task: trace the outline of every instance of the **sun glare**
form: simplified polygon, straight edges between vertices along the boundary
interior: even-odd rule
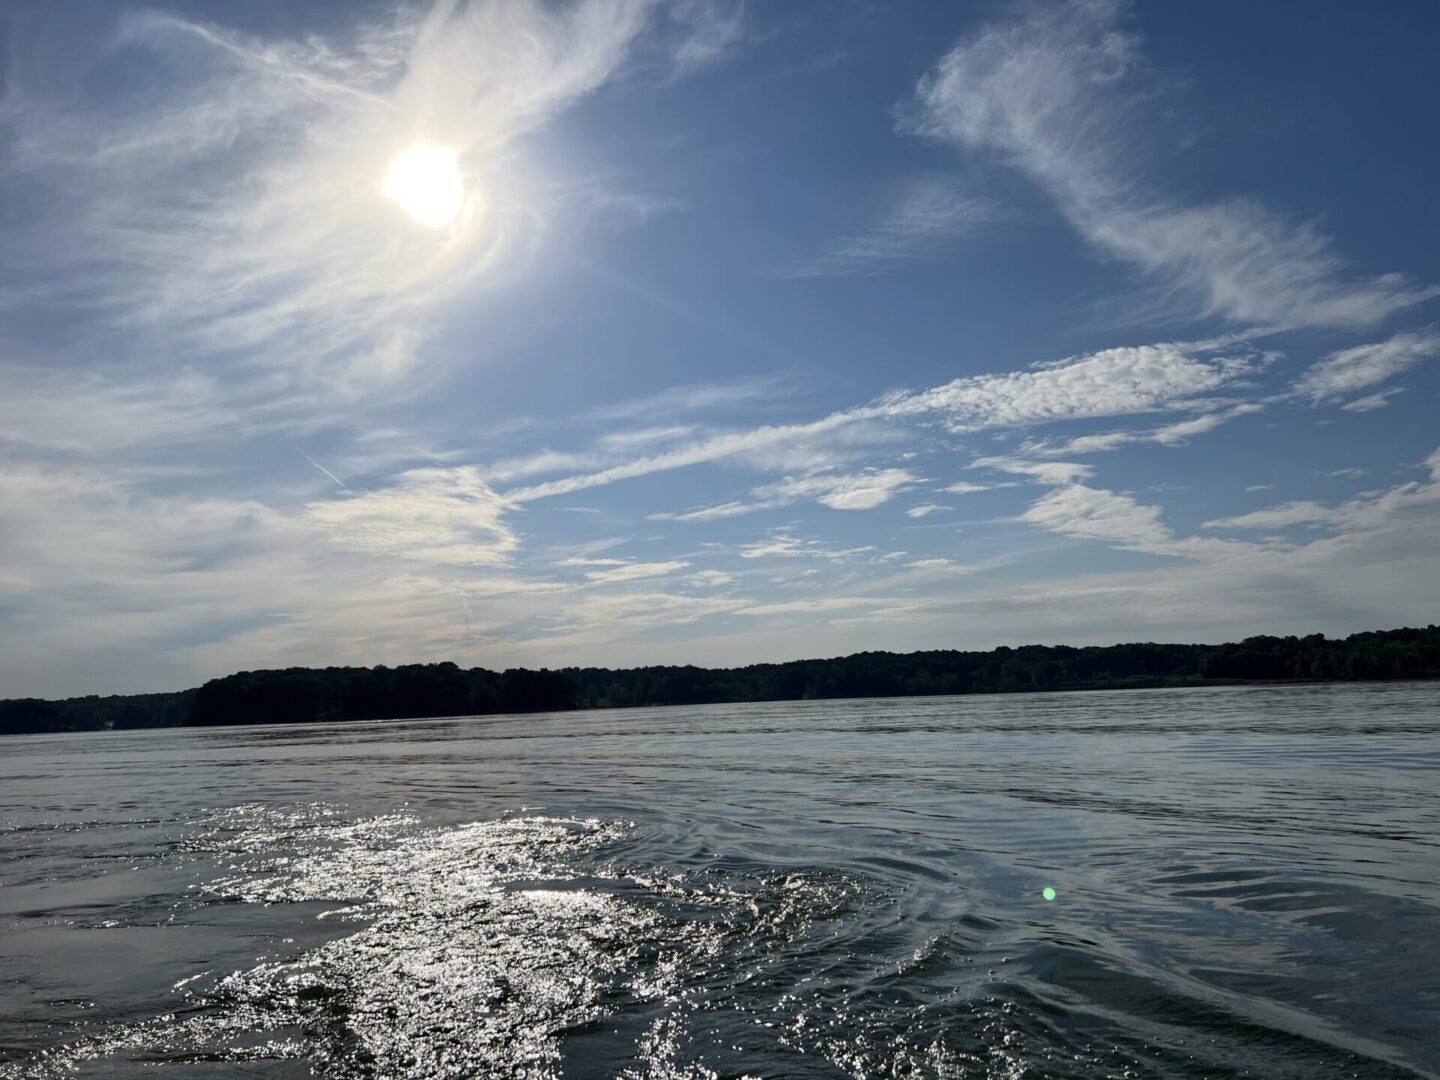
[[[385,190],[414,220],[428,227],[437,228],[451,222],[461,210],[464,200],[464,191],[454,151],[446,147],[422,145],[411,147],[394,160],[387,175]]]

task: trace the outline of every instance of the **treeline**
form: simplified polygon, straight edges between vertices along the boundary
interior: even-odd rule
[[[1366,680],[1440,677],[1440,625],[1361,634],[1341,639],[1261,636],[1223,645],[1129,644],[1091,647],[1049,646],[1001,647],[984,653],[943,650],[911,653],[867,652],[839,658],[717,669],[688,666],[660,666],[617,670],[593,668],[491,671],[445,663],[391,667],[296,668],[237,673],[179,693],[75,698],[62,701],[27,699],[0,701],[0,733],[72,731],[150,727],[414,718],[652,705],[1146,687],[1285,680]]]
[[[197,690],[192,689],[178,692],[135,695],[89,696],[53,701],[32,698],[0,700],[0,734],[57,732],[182,726],[192,721]]]

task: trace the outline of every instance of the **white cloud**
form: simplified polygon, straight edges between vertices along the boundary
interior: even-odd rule
[[[950,507],[938,504],[928,503],[915,506],[906,511],[907,516],[913,518],[922,518],[931,514],[951,509]]]
[[[605,485],[621,480],[723,459],[741,454],[767,451],[829,433],[854,422],[856,417],[849,413],[834,413],[819,420],[804,424],[768,425],[745,431],[710,436],[692,444],[625,462],[587,474],[581,474],[510,491],[507,496],[514,502],[522,503]]]
[[[0,364],[0,444],[8,442],[28,449],[113,454],[165,440],[174,443],[193,441],[221,430],[233,431],[242,423],[234,403],[223,404],[215,380],[195,372],[180,372],[164,378],[118,381],[97,373],[48,371]]]
[[[1029,476],[1039,483],[1054,486],[1053,490],[1029,506],[1017,520],[1071,538],[1105,541],[1125,550],[1196,559],[1215,559],[1231,556],[1250,545],[1201,537],[1179,538],[1163,523],[1159,507],[1140,503],[1130,495],[1082,484],[1093,474],[1093,468],[1079,463],[1055,461],[1033,461],[1020,458],[993,457],[977,459],[972,466]]]
[[[1194,436],[1211,432],[1236,416],[1259,411],[1262,406],[1254,405],[1242,405],[1231,411],[1214,413],[1167,425],[1148,433],[1148,440],[1167,446],[1182,445]]]
[[[1114,348],[1022,371],[966,377],[919,393],[893,395],[886,403],[894,414],[908,416],[930,412],[942,413],[952,430],[963,431],[1160,411],[1182,407],[1185,400],[1217,390],[1249,371],[1249,363],[1239,359],[1199,360],[1178,344],[1167,344]]]
[[[1020,520],[1058,534],[1075,538],[1106,541],[1122,549],[1151,554],[1206,560],[1226,559],[1252,551],[1254,546],[1245,543],[1201,537],[1178,537],[1162,522],[1159,507],[1139,503],[1128,495],[1078,484],[1068,484],[1057,488],[1033,504],[1020,516]]]
[[[690,564],[681,560],[625,563],[609,569],[587,572],[585,576],[590,581],[597,584],[613,584],[668,575],[687,568]]]
[[[1113,451],[1125,446],[1140,443],[1153,443],[1172,447],[1186,444],[1191,437],[1211,432],[1234,418],[1262,411],[1263,405],[1246,403],[1221,411],[1201,415],[1194,418],[1140,431],[1118,431],[1073,437],[1060,443],[1044,441],[1027,442],[1020,447],[1022,453],[1043,456],[1062,456]]]
[[[282,665],[301,654],[310,662],[399,662],[477,653],[490,665],[553,663],[557,650],[596,663],[630,663],[638,646],[657,661],[741,662],[795,654],[793,622],[810,614],[803,646],[815,653],[932,646],[942,628],[973,627],[956,642],[977,647],[1034,640],[1037,616],[1044,614],[1047,640],[1086,642],[1125,636],[1226,638],[1256,631],[1332,630],[1415,620],[1434,604],[1432,540],[1440,500],[1439,452],[1428,463],[1432,480],[1310,511],[1331,534],[1304,544],[1238,544],[1173,536],[1159,511],[1121,493],[1090,488],[1039,500],[1026,523],[1063,536],[1171,557],[1166,569],[1063,576],[1022,574],[998,580],[939,556],[906,558],[891,576],[865,576],[888,565],[874,549],[846,548],[782,529],[733,554],[750,569],[736,581],[722,570],[670,572],[687,594],[570,585],[448,565],[442,572],[395,572],[398,556],[326,550],[303,525],[257,503],[145,501],[104,476],[50,471],[0,475],[0,508],[14,527],[0,534],[0,581],[10,606],[47,615],[11,623],[18,658],[43,667],[123,639],[140,643],[125,659],[159,650],[165,656],[159,685],[180,685],[239,666]],[[742,612],[754,627],[740,634],[720,624],[677,635],[660,631]],[[600,571],[628,565],[606,554],[614,539],[569,554]],[[152,602],[157,579],[194,601],[158,612]],[[785,564],[825,571],[803,579]],[[56,610],[74,612],[74,622],[55,622]],[[240,630],[214,631],[218,617]],[[117,686],[138,687],[116,669]],[[1009,558],[1024,546],[1004,539]],[[264,613],[299,613],[282,620]]]
[[[1054,443],[1044,440],[1025,443],[1019,448],[1022,453],[1044,456],[1058,456],[1109,452],[1134,443],[1141,437],[1141,433],[1121,431],[1107,432],[1073,437],[1060,443]]]
[[[765,470],[798,469],[821,475],[858,452],[905,437],[897,425],[923,423],[936,416],[955,432],[1194,408],[1198,398],[1230,385],[1253,370],[1249,359],[1231,357],[1205,360],[1192,354],[1204,347],[1161,344],[1108,349],[1015,372],[966,377],[922,391],[897,390],[872,403],[834,412],[813,422],[761,426],[747,430],[709,434],[659,452],[617,462],[608,451],[544,452],[529,458],[499,463],[485,472],[490,479],[515,478],[572,466],[604,467],[506,492],[518,504],[606,485],[622,480],[727,459]],[[733,516],[812,496],[812,487],[838,508],[864,508],[867,498],[878,498],[883,486],[867,485],[870,495],[824,492],[824,482],[807,477],[756,489],[756,502],[733,501],[679,513],[656,515],[657,519],[698,521]],[[1185,421],[1153,433],[1154,440],[1175,442],[1218,421]],[[1242,406],[1227,413],[1234,416],[1253,406]]]
[[[591,662],[626,662],[636,632],[746,612],[748,626],[742,634],[722,622],[644,640],[653,662],[686,662],[701,654],[718,664],[796,655],[795,621],[804,620],[803,649],[809,655],[851,652],[863,648],[932,648],[938,634],[969,626],[955,642],[966,648],[1036,641],[1037,618],[1044,622],[1043,641],[1085,643],[1130,640],[1233,640],[1251,633],[1346,632],[1360,626],[1426,621],[1439,597],[1432,563],[1440,474],[1435,483],[1406,486],[1371,507],[1367,524],[1302,544],[1249,544],[1173,535],[1158,511],[1120,493],[1091,489],[1048,505],[1031,524],[1081,539],[1170,558],[1150,566],[1105,572],[987,576],[994,559],[967,568],[938,556],[918,559],[876,579],[862,576],[866,568],[886,566],[873,550],[846,553],[832,572],[828,559],[842,553],[783,529],[751,547],[757,556],[777,556],[746,576],[764,577],[763,591],[677,599],[658,593],[601,605],[605,595],[586,591],[564,599],[565,628],[505,647],[505,655],[541,658],[560,648],[582,651]],[[824,571],[810,576],[783,572],[786,562]],[[1008,540],[1005,563],[1026,557]],[[1427,463],[1433,475],[1440,473],[1439,453]]]
[[[669,520],[687,522],[718,520],[742,515],[768,508],[768,504],[747,503],[738,501],[731,501],[725,503],[678,513],[660,512],[647,515],[647,520]]]
[[[241,667],[284,666],[298,662],[388,662],[454,652],[457,621],[449,602],[365,558],[327,548],[302,519],[252,499],[148,495],[132,470],[25,466],[0,470],[0,581],[5,601],[5,678],[14,693],[131,692],[179,688]]]
[[[668,387],[643,397],[594,407],[583,417],[601,421],[610,420],[652,421],[654,417],[732,409],[738,406],[752,406],[759,402],[783,396],[785,381],[773,375],[748,376],[722,381]]]
[[[1259,529],[1264,530],[1290,527],[1296,525],[1314,525],[1330,523],[1335,517],[1335,509],[1326,505],[1309,500],[1291,502],[1231,517],[1205,521],[1205,527],[1235,529]]]
[[[1160,520],[1158,508],[1137,503],[1131,497],[1078,484],[1070,484],[1057,488],[1036,502],[1020,515],[1020,520],[1068,536],[1116,541],[1124,547],[1153,549],[1166,543],[1173,537]]]
[[[652,598],[630,600],[624,612],[595,607],[575,616],[582,629],[542,640],[547,652],[563,646],[624,662],[626,641],[602,621],[609,616],[623,626],[656,626],[745,611],[756,625],[739,634],[725,625],[646,640],[647,654],[656,662],[686,662],[698,654],[727,664],[798,655],[793,621],[810,614],[802,640],[805,655],[838,654],[878,646],[900,649],[933,647],[938,633],[964,648],[1022,643],[1040,640],[1084,644],[1131,640],[1234,640],[1252,633],[1347,632],[1361,626],[1425,623],[1440,600],[1440,582],[1433,573],[1433,539],[1440,502],[1440,452],[1428,461],[1434,483],[1401,486],[1394,497],[1374,503],[1365,525],[1299,544],[1245,544],[1174,536],[1157,512],[1116,491],[1077,493],[1064,506],[1053,503],[1037,516],[1061,535],[1172,557],[1148,566],[1101,572],[1030,573],[996,578],[981,573],[995,562],[966,568],[941,557],[913,559],[894,574],[863,580],[856,572],[876,564],[873,551],[840,564],[839,574],[789,578],[804,595],[771,597],[779,577],[766,567],[766,595],[698,597],[699,609]],[[769,537],[791,556],[814,555],[814,545],[791,532]],[[774,605],[767,622],[753,612],[764,605]],[[1022,557],[1008,549],[1006,563]]]
[[[674,443],[697,434],[696,426],[688,424],[672,424],[667,426],[617,430],[602,434],[595,441],[594,448],[578,451],[559,451],[547,448],[518,457],[495,462],[486,467],[485,476],[492,482],[505,483],[558,472],[600,468],[612,465],[641,450]],[[596,419],[592,415],[581,419]]]
[[[696,522],[719,520],[791,505],[797,502],[811,500],[838,510],[857,510],[870,509],[882,504],[917,480],[907,469],[872,469],[853,474],[826,473],[797,477],[787,477],[780,481],[756,487],[752,492],[754,501],[732,501],[682,512],[659,512],[646,515],[649,520]]]
[[[734,583],[735,579],[733,575],[722,571],[712,570],[702,570],[689,575],[687,579],[690,583],[703,588],[713,588],[720,587]]]
[[[820,597],[756,604],[738,608],[736,614],[754,617],[803,613],[818,613],[862,607],[872,607],[884,602],[874,597]]]
[[[1384,381],[1440,354],[1440,334],[1433,331],[1415,331],[1396,334],[1384,342],[1362,345],[1335,352],[1311,367],[1295,384],[1295,392],[1317,405],[1336,400]],[[1384,404],[1386,395],[1376,395],[1346,404],[1346,408],[1357,411],[1366,411]]]
[[[745,446],[729,457],[729,461],[737,465],[765,472],[781,472],[793,474],[829,472],[873,456],[877,448],[886,448],[908,440],[912,434],[872,407],[862,406],[847,411],[847,421],[827,430]]]
[[[738,550],[741,558],[752,559],[777,557],[782,558],[819,558],[831,560],[840,560],[873,553],[876,549],[871,545],[849,548],[837,548],[822,541],[798,537],[791,528],[770,530],[766,539],[741,546]]]
[[[1357,412],[1365,412],[1374,411],[1388,406],[1392,397],[1404,392],[1405,387],[1396,387],[1350,401],[1340,406],[1343,410]]]
[[[946,486],[940,490],[956,494],[968,494],[991,490],[997,487],[1015,486],[1010,482],[998,484],[987,484],[964,481],[959,481]]]
[[[1206,528],[1266,530],[1304,526],[1344,533],[1358,532],[1381,527],[1406,513],[1440,504],[1440,450],[1435,450],[1422,465],[1430,473],[1428,482],[1406,482],[1381,491],[1367,492],[1338,504],[1326,504],[1310,500],[1294,501],[1240,515],[1205,521]]]
[[[598,445],[608,449],[628,451],[637,447],[668,443],[693,434],[695,429],[692,425],[674,424],[666,426],[609,432],[601,436],[597,441]]]
[[[755,489],[755,495],[764,500],[774,500],[775,505],[810,499],[836,510],[862,510],[875,508],[915,483],[918,478],[908,470],[891,468],[869,470],[853,474],[824,474],[797,478],[793,477]]]
[[[507,644],[511,650],[530,648],[541,656],[552,655],[556,648],[570,643],[587,644],[634,645],[625,633],[652,628],[683,626],[714,615],[733,612],[746,602],[730,596],[706,596],[649,591],[649,592],[626,591],[599,593],[589,592],[557,610],[557,616],[566,621],[536,642],[515,641]]]
[[[678,23],[683,32],[680,40],[673,50],[675,76],[684,76],[719,62],[733,53],[744,37],[744,6],[740,0],[676,0],[668,9],[669,16]]]
[[[1203,348],[1163,344],[1108,349],[1015,372],[966,377],[922,391],[898,390],[872,403],[832,413],[812,422],[761,426],[747,430],[712,434],[654,453],[615,463],[608,451],[550,452],[492,466],[485,474],[492,479],[530,475],[572,465],[604,467],[506,492],[512,502],[523,503],[689,466],[730,459],[764,470],[801,469],[818,476],[860,451],[905,437],[896,425],[922,423],[937,416],[954,432],[1193,408],[1200,397],[1230,385],[1252,371],[1252,362],[1242,358],[1201,359],[1191,353]],[[866,492],[826,491],[824,480],[809,476],[755,489],[755,502],[732,501],[679,513],[656,515],[657,519],[701,521],[737,515],[812,496],[835,508],[864,508],[891,487],[871,482],[860,484]],[[1219,421],[1185,421],[1151,434],[1155,441],[1176,442]],[[885,470],[878,475],[896,478],[902,470]],[[1253,406],[1241,406],[1226,415],[1237,415]]]
[[[1077,482],[1093,475],[1093,467],[1082,463],[1055,461],[1034,461],[1009,457],[985,457],[972,462],[972,467],[988,469],[1031,477],[1038,483],[1057,485]]]
[[[1293,225],[1251,200],[1189,205],[1144,188],[1133,163],[1152,151],[1140,141],[1152,122],[1144,107],[1152,93],[1138,37],[1120,27],[1124,5],[1116,0],[1075,0],[1027,7],[1021,19],[995,24],[959,42],[918,86],[918,107],[908,124],[914,131],[972,149],[991,151],[1034,178],[1073,227],[1096,248],[1151,275],[1171,296],[1186,299],[1194,315],[1218,315],[1248,323],[1290,326],[1355,326],[1373,323],[1436,294],[1396,274],[1353,280],[1327,238],[1309,225]]]
[[[544,449],[521,458],[505,459],[491,464],[484,469],[487,480],[493,483],[506,483],[558,471],[592,468],[613,460],[613,455],[597,450],[573,452]]]
[[[333,545],[347,550],[447,565],[503,565],[519,543],[503,520],[508,503],[494,493],[474,467],[411,470],[397,477],[392,487],[310,503],[305,508],[308,519],[322,530]]]

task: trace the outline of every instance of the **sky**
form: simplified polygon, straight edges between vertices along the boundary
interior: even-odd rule
[[[1434,622],[1440,609],[1440,267],[1434,4],[1011,2],[620,0],[381,3],[53,0],[0,11],[0,697],[173,690],[244,668],[451,661],[467,666],[726,665],[883,650],[1236,639],[1259,633],[1343,633]]]

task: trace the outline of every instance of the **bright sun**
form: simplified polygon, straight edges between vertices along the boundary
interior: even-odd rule
[[[405,151],[393,162],[387,175],[385,190],[413,219],[424,225],[437,228],[451,222],[461,210],[464,199],[464,190],[454,151],[446,147],[418,145]]]

